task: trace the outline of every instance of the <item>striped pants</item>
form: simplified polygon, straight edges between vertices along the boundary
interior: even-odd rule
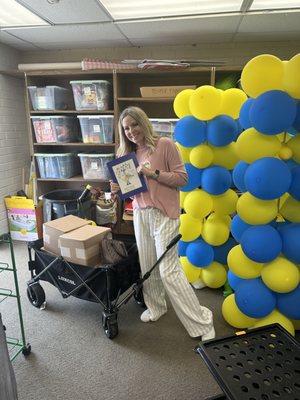
[[[143,283],[143,291],[145,303],[153,319],[157,319],[167,311],[167,306],[165,298],[165,292],[167,293],[177,315],[190,336],[195,337],[203,335],[209,332],[213,325],[213,319],[212,312],[205,307],[201,306],[180,265],[176,246],[174,246],[165,256],[158,266],[152,272],[150,277]],[[134,230],[139,253],[140,264],[143,275],[149,270],[164,251],[171,240],[178,234],[179,220],[170,218],[166,216],[159,210],[155,208],[134,209]]]

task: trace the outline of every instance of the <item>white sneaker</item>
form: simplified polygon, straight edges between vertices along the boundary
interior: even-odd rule
[[[216,336],[214,327],[212,327],[210,331],[207,333],[201,336],[201,340],[204,341],[214,339],[215,337]]]
[[[201,279],[198,280],[190,284],[195,288],[193,289],[202,289],[207,286],[206,285]]]
[[[151,317],[149,309],[146,309],[141,315],[140,317],[141,321],[146,323],[149,322],[153,322],[158,320],[161,316],[165,314],[165,313],[156,318],[153,318]]]

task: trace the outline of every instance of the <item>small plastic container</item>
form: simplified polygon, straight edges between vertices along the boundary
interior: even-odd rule
[[[80,122],[82,137],[84,143],[113,143],[113,127],[114,117],[109,115],[108,116],[98,115],[79,115],[78,118]]]
[[[77,155],[70,153],[61,153],[57,154],[43,153],[36,153],[35,156],[37,160],[40,176],[42,178],[46,178],[67,179],[72,177],[78,174],[80,169]]]
[[[70,90],[62,87],[56,86],[48,86],[42,87],[32,86],[28,86],[28,88],[31,100],[32,106],[34,110],[64,110],[70,108],[72,103],[72,94]]]
[[[110,82],[105,80],[86,80],[84,81],[70,81],[72,86],[73,94],[75,105],[76,110],[94,110],[105,111],[109,110],[112,104],[112,86]]]
[[[107,162],[114,160],[114,154],[110,154],[88,153],[82,153],[78,154],[80,158],[82,169],[84,179],[95,179],[106,180],[110,179],[110,174],[107,167]]]
[[[56,142],[63,143],[78,142],[78,127],[77,118],[70,116],[35,116],[31,118],[37,143],[51,143]]]
[[[175,128],[176,122],[177,124],[178,119],[162,119],[156,118],[158,119],[151,118],[150,121],[154,130],[158,135],[172,138]]]

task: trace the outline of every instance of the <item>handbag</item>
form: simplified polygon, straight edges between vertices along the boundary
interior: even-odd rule
[[[116,240],[107,238],[103,238],[101,242],[102,256],[103,262],[109,264],[113,264],[117,263],[123,259],[128,257],[128,253],[125,244],[121,241]]]

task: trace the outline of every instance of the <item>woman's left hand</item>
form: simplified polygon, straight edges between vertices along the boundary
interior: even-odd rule
[[[149,177],[153,177],[155,175],[155,171],[153,171],[145,166],[146,165],[140,165],[137,167],[137,171],[139,174],[143,174],[145,176]]]

